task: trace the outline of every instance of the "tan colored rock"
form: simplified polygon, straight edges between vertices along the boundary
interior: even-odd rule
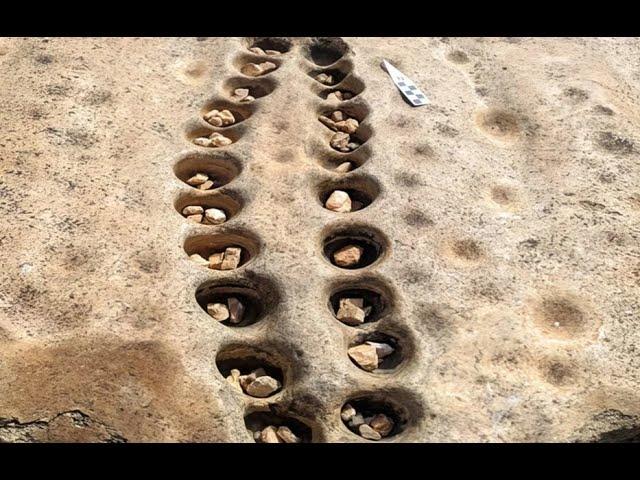
[[[336,91],[328,94],[327,99],[329,101],[339,101],[337,102],[343,101],[343,95],[341,91]]]
[[[337,166],[334,171],[340,173],[346,173],[350,171],[353,167],[353,164],[350,162],[344,162]]]
[[[359,126],[359,122],[356,119],[350,118],[343,121],[335,122],[335,128],[340,131],[345,133],[352,134],[356,132]]]
[[[236,101],[242,101],[247,97],[249,96],[250,90],[245,88],[238,88],[234,90],[234,94],[232,95],[232,99]]]
[[[236,324],[242,322],[244,316],[245,308],[238,298],[234,297],[230,297],[226,300],[228,305],[230,314],[230,322]]]
[[[362,145],[358,142],[354,141],[350,141],[347,145],[347,150],[345,151],[351,151],[355,150],[361,146]]]
[[[201,214],[196,214],[194,215],[190,215],[186,216],[187,219],[196,223],[202,223],[203,217],[203,215]]]
[[[209,176],[207,174],[203,173],[196,173],[196,174],[187,180],[186,183],[193,186],[198,186],[203,184],[207,181],[209,180]]]
[[[239,380],[240,374],[239,370],[235,369],[232,369],[229,376],[226,377],[226,381],[231,385],[238,391],[243,394],[243,391],[240,385]]]
[[[275,426],[268,426],[261,431],[260,438],[260,443],[283,443],[280,439],[277,434],[277,430]]]
[[[259,55],[265,55],[265,51],[262,48],[258,47],[252,47],[248,49],[253,53]]]
[[[343,421],[348,422],[357,414],[356,410],[348,403],[343,406],[343,407],[341,411],[341,417]]]
[[[258,377],[249,384],[245,390],[246,394],[259,398],[264,398],[269,396],[276,392],[281,386],[280,382],[274,378],[267,375]]]
[[[213,181],[209,180],[207,180],[207,181],[197,187],[201,190],[207,190],[213,187],[214,183]]]
[[[378,433],[381,437],[385,437],[390,434],[394,427],[394,422],[389,417],[384,414],[377,414],[368,423],[370,427]]]
[[[209,123],[213,125],[218,127],[227,126],[234,124],[236,120],[232,112],[226,109],[221,111],[214,109],[204,115],[205,120]]]
[[[257,376],[254,372],[251,373],[246,375],[242,375],[239,377],[239,381],[243,391],[247,391],[246,390],[251,383],[256,380]]]
[[[375,346],[373,346],[366,344],[362,344],[348,349],[348,354],[351,359],[364,370],[370,372],[378,368],[379,360]]]
[[[204,211],[204,216],[207,222],[213,225],[217,225],[223,223],[228,219],[224,211],[220,209],[216,208],[209,208]]]
[[[259,65],[262,70],[263,74],[269,73],[277,68],[277,66],[275,63],[267,61],[268,62],[264,62]]]
[[[353,326],[360,325],[364,323],[366,317],[364,309],[362,307],[362,299],[342,298],[340,300],[338,312],[336,314],[337,318],[344,323]]]
[[[233,144],[232,140],[217,132],[213,132],[209,137],[211,141],[212,146],[219,147],[230,145],[232,142]]]
[[[325,207],[329,210],[340,213],[350,212],[352,208],[352,204],[351,199],[348,193],[344,191],[340,190],[334,190],[331,194],[327,199],[325,203]]]
[[[335,111],[331,113],[330,119],[335,122],[340,122],[346,120],[346,116],[342,111],[338,110]]]
[[[330,140],[330,145],[335,149],[340,151],[345,152],[349,151],[348,145],[350,141],[350,135],[343,132],[336,132]]]
[[[223,261],[224,259],[224,252],[218,252],[210,255],[208,264],[210,269],[220,269]]]
[[[342,267],[354,267],[360,262],[364,249],[357,245],[347,245],[333,252],[333,259],[336,265]]]
[[[365,423],[359,426],[358,429],[359,432],[362,437],[371,440],[379,440],[383,437],[378,432],[371,427]]]
[[[288,427],[284,426],[280,426],[277,430],[278,437],[286,443],[300,443],[301,439],[291,431]]]
[[[255,77],[261,75],[263,71],[260,65],[253,63],[249,63],[244,65],[241,69],[241,73],[245,75]]]
[[[321,83],[327,85],[333,85],[334,81],[332,76],[324,73],[319,73],[321,74],[316,75],[315,79]]]
[[[223,260],[220,267],[221,270],[232,270],[238,267],[241,261],[241,257],[242,249],[238,247],[229,247],[225,249],[224,256]]]
[[[254,101],[256,99],[253,96],[249,95],[242,100],[240,101],[242,102],[246,102],[246,103]]]
[[[377,356],[380,358],[384,358],[392,354],[396,350],[392,346],[386,343],[367,341],[366,340],[365,344],[372,346],[376,349]]]
[[[203,266],[209,266],[209,261],[208,261],[199,254],[195,253],[191,255],[190,254],[189,258],[196,263]]]
[[[183,216],[184,215],[193,215],[202,214],[204,210],[201,206],[192,205],[190,206],[185,206],[182,211]]]
[[[199,146],[206,147],[211,147],[213,143],[212,140],[206,137],[198,137],[193,140],[193,143]]]
[[[224,304],[220,303],[209,303],[207,306],[207,311],[211,317],[220,322],[224,321],[229,319],[230,315],[228,307]]]
[[[323,115],[322,115],[318,117],[319,121],[329,128],[333,130],[336,130],[336,126],[335,122],[328,117]]]
[[[356,413],[348,422],[349,426],[353,427],[351,428],[356,428],[365,423],[365,421],[362,415],[358,413]]]
[[[275,50],[269,49],[264,52],[268,55],[272,56],[281,55],[282,52]]]

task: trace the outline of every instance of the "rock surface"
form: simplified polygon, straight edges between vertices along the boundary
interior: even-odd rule
[[[365,441],[342,425],[339,410],[355,393],[377,391],[407,406],[411,428],[385,441],[554,442],[631,439],[640,426],[640,279],[638,228],[640,221],[640,89],[635,65],[640,52],[637,38],[346,38],[355,75],[367,88],[348,83],[336,87],[359,94],[348,102],[366,101],[370,112],[363,121],[375,134],[355,152],[342,154],[328,146],[329,130],[317,121],[317,114],[342,105],[325,103],[316,91],[331,90],[301,72],[300,38],[278,58],[277,87],[249,105],[257,111],[236,127],[240,139],[225,148],[205,149],[192,144],[184,129],[188,121],[203,127],[202,110],[213,94],[229,99],[237,85],[224,83],[231,78],[243,78],[234,62],[253,44],[239,38],[0,38],[0,119],[4,129],[0,152],[0,413],[0,441],[247,442],[245,395],[235,395],[214,366],[217,352],[240,339],[250,345],[278,345],[294,380],[282,390],[282,406],[310,419],[326,442]],[[230,155],[242,171],[227,185],[245,200],[242,211],[215,233],[252,232],[261,244],[254,260],[238,271],[212,271],[191,262],[184,248],[185,237],[207,228],[191,223],[175,211],[176,198],[184,192],[206,195],[174,175],[175,163],[193,150],[201,155],[184,175],[195,175],[215,155]],[[328,296],[335,283],[353,279],[390,289],[388,308],[378,323],[400,330],[413,349],[394,379],[358,371],[347,358],[344,331],[354,330],[332,318]],[[320,242],[344,218],[328,219],[313,187],[331,178],[361,175],[372,176],[385,188],[376,201],[356,215],[358,224],[377,229],[389,240],[385,258],[363,271],[340,272],[323,258]],[[195,301],[195,291],[207,282],[245,281],[265,286],[274,283],[261,321],[239,332],[211,320]],[[406,105],[379,63],[387,58],[424,90],[432,104],[416,108]],[[362,165],[343,175],[322,168],[327,158]]]

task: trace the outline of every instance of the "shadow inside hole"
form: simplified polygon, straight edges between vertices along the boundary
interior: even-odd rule
[[[220,187],[229,183],[240,174],[241,170],[240,162],[232,156],[225,155],[219,156],[212,156],[207,154],[195,153],[190,153],[177,161],[174,167],[174,173],[177,178],[194,189],[199,187],[187,184],[187,181],[199,173],[207,174],[214,184],[209,191]]]
[[[280,392],[285,386],[284,372],[275,362],[271,355],[266,352],[246,346],[235,345],[227,347],[220,351],[216,357],[216,365],[220,373],[225,379],[231,375],[231,370],[236,369],[240,371],[240,375],[248,375],[253,371],[260,368],[264,369],[267,375],[279,381],[281,385],[279,389],[272,393],[267,397],[258,397],[261,398],[268,398]]]
[[[227,96],[232,97],[236,89],[248,89],[249,93],[247,94],[257,99],[269,95],[276,88],[277,84],[274,79],[257,77],[254,79],[249,79],[242,77],[232,77],[224,82],[223,88],[227,95]],[[239,102],[242,104],[251,104],[251,102]]]
[[[320,66],[327,66],[332,64],[339,60],[349,51],[349,47],[341,38],[335,37],[317,37],[311,39],[309,43],[303,48],[303,54],[307,59]]]
[[[252,48],[257,47],[263,50],[273,50],[278,51],[281,53],[287,53],[292,48],[292,43],[290,39],[286,37],[256,37],[248,39],[247,48]]]
[[[340,300],[343,298],[363,298],[363,307],[371,307],[371,312],[365,318],[364,324],[371,323],[378,321],[387,308],[387,303],[382,294],[372,290],[364,288],[347,288],[341,289],[330,295],[329,304],[330,309],[336,319],[340,306]],[[348,324],[341,322],[342,323],[349,326]]]
[[[189,256],[197,254],[207,260],[214,253],[224,252],[226,248],[241,248],[241,253],[240,262],[236,268],[240,268],[250,262],[259,253],[259,243],[255,238],[249,237],[242,234],[230,233],[225,234],[203,235],[196,235],[189,237],[185,240],[184,247],[185,253]]]
[[[198,288],[195,295],[197,303],[208,316],[207,304],[220,303],[227,305],[229,298],[237,298],[244,307],[244,312],[241,323],[231,323],[229,319],[218,323],[222,324],[229,327],[245,327],[253,324],[257,322],[262,318],[265,311],[265,305],[259,293],[254,289],[238,285],[206,285]]]
[[[318,69],[310,71],[308,75],[317,82],[328,87],[337,85],[341,83],[349,73],[338,69]],[[324,74],[331,77],[331,82],[327,83],[321,82],[317,77],[322,74]]]
[[[394,436],[404,431],[409,421],[407,412],[402,408],[383,398],[384,394],[373,396],[361,396],[353,398],[346,402],[345,405],[348,403],[355,409],[357,413],[362,415],[366,419],[374,416],[378,414],[384,414],[393,421],[394,425],[390,433],[383,438],[383,440]],[[343,421],[343,423],[350,431],[359,436],[358,429],[351,426],[347,422]]]
[[[254,412],[245,416],[244,420],[246,428],[250,431],[256,442],[254,432],[259,432],[269,426],[273,426],[277,427],[284,426],[288,427],[294,434],[300,438],[302,443],[311,443],[313,437],[312,428],[301,421],[295,418],[288,416],[280,415],[270,412]]]
[[[381,359],[382,361],[378,364],[378,368],[369,373],[383,373],[386,371],[396,369],[404,360],[404,353],[402,346],[397,338],[381,332],[372,332],[370,333],[359,333],[354,340],[349,344],[349,348],[363,344],[368,341],[379,343],[385,343],[391,346],[395,350],[391,354]],[[349,356],[350,361],[356,366],[361,369],[361,367]]]
[[[348,75],[341,83],[339,87],[335,87],[329,86],[317,92],[318,96],[324,100],[328,100],[329,95],[334,92],[339,92],[351,94],[350,98],[343,98],[341,102],[346,102],[355,98],[363,92],[365,88],[364,82],[354,75]]]
[[[372,238],[372,235],[365,232],[359,232],[355,231],[352,233],[332,235],[325,240],[323,250],[324,256],[329,260],[331,264],[339,268],[352,270],[366,267],[374,263],[382,254],[384,250],[382,245]],[[337,265],[334,259],[334,255],[338,250],[351,245],[360,246],[363,250],[359,260],[356,264],[349,266],[341,266]]]

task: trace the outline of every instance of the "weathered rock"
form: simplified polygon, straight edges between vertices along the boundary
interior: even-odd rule
[[[236,120],[232,112],[226,109],[221,111],[214,109],[204,115],[204,119],[209,123],[215,126],[219,127],[226,126],[234,124]]]
[[[250,90],[245,88],[238,88],[234,90],[234,94],[232,95],[232,99],[236,101],[242,101],[248,97],[250,92]]]
[[[240,375],[240,371],[236,369],[232,369],[229,376],[226,377],[226,381],[231,385],[238,391],[242,393],[243,391],[239,382]]]
[[[382,438],[380,434],[375,430],[371,427],[365,423],[359,426],[358,429],[359,432],[362,437],[367,439],[374,440],[379,440]]]
[[[196,214],[194,215],[190,215],[186,216],[187,219],[196,223],[201,223],[203,218],[203,215],[201,214]]]
[[[282,443],[280,439],[277,434],[277,430],[275,426],[268,426],[261,431],[260,438],[261,443]]]
[[[340,131],[345,133],[352,134],[356,132],[359,126],[359,122],[356,119],[350,118],[343,121],[335,122],[335,128]]]
[[[203,184],[209,180],[209,176],[207,174],[203,173],[196,173],[196,174],[187,180],[186,183],[193,186],[198,186]]]
[[[327,95],[327,101],[343,101],[343,95],[341,91],[334,91],[336,92],[332,92]]]
[[[201,190],[207,190],[213,187],[214,186],[214,182],[210,180],[208,180],[197,187]]]
[[[204,215],[207,222],[214,225],[222,224],[226,221],[227,217],[224,211],[220,209],[216,208],[209,208],[204,211]]]
[[[209,303],[207,306],[207,311],[211,317],[220,322],[224,321],[229,319],[230,315],[228,307],[224,304],[220,303]]]
[[[360,262],[364,249],[357,245],[347,245],[333,252],[333,259],[336,265],[343,267],[354,267]]]
[[[327,199],[325,203],[325,207],[330,210],[341,213],[350,212],[352,208],[352,204],[351,199],[348,193],[344,191],[340,190],[334,190],[331,194]]]
[[[280,55],[282,52],[276,50],[268,49],[264,51],[266,54],[271,56]]]
[[[335,122],[338,122],[346,120],[346,116],[343,111],[337,110],[331,113],[330,119]]]
[[[206,137],[198,137],[193,140],[193,143],[199,146],[206,147],[211,147],[212,145],[212,140]]]
[[[214,146],[218,147],[230,145],[232,142],[232,140],[217,132],[213,132],[209,137],[211,141],[212,146]]]
[[[337,167],[333,170],[339,173],[345,173],[349,172],[352,168],[353,166],[351,162],[343,162]]]
[[[341,298],[339,304],[339,308],[335,316],[342,322],[352,326],[356,326],[364,323],[366,316],[365,311],[362,307],[363,303],[363,299],[351,298]]]
[[[192,205],[190,206],[185,206],[182,211],[183,215],[193,215],[202,214],[204,210],[201,206]]]
[[[238,267],[241,261],[241,257],[242,249],[238,247],[230,247],[225,248],[224,257],[220,266],[220,270],[232,270]]]
[[[259,55],[265,55],[265,51],[262,48],[258,47],[252,47],[248,49],[253,53]]]
[[[209,261],[208,261],[199,254],[195,253],[191,255],[190,254],[189,258],[196,263],[203,266],[209,266]]]
[[[257,377],[257,378],[248,385],[245,390],[247,394],[256,397],[260,398],[264,398],[269,396],[276,392],[281,386],[280,382],[274,378],[267,375]]]
[[[269,73],[277,68],[277,66],[275,63],[266,61],[268,62],[264,62],[259,65],[262,70],[263,74]]]
[[[394,422],[387,415],[383,414],[377,414],[368,422],[369,426],[378,433],[381,437],[385,437],[390,434],[394,427]]]
[[[229,307],[230,318],[230,322],[235,324],[239,323],[243,320],[245,309],[244,305],[240,301],[237,297],[230,297],[226,300]]]
[[[369,345],[375,347],[378,358],[385,358],[391,354],[396,350],[392,346],[386,343],[375,342],[369,341],[364,342]]]
[[[347,144],[347,151],[351,151],[355,150],[361,146],[361,144],[357,142],[353,141]]]
[[[348,145],[350,141],[350,135],[343,132],[336,132],[330,140],[330,145],[335,149],[340,151],[345,152],[349,151]]]
[[[334,81],[333,76],[325,74],[326,73],[321,73],[317,75],[316,75],[315,79],[321,83],[327,85],[333,85]]]
[[[210,255],[208,264],[210,269],[220,269],[221,266],[224,259],[224,252],[218,252]]]
[[[336,130],[336,123],[328,117],[323,115],[322,115],[318,117],[319,121],[329,128],[333,130]]]
[[[286,443],[300,443],[301,439],[291,431],[288,427],[284,426],[280,426],[277,430],[278,437]]]
[[[348,425],[352,427],[352,428],[356,428],[365,423],[365,421],[362,415],[358,413],[352,416],[352,418],[348,421]]]
[[[348,422],[357,414],[356,410],[348,403],[343,406],[343,407],[341,411],[341,417],[343,421]]]
[[[372,371],[378,368],[379,359],[378,358],[376,347],[368,344],[362,344],[348,349],[348,354],[351,359],[365,371]]]
[[[246,390],[251,383],[256,380],[257,376],[254,372],[250,372],[252,373],[246,375],[242,375],[239,377],[239,381],[243,391],[247,391]]]
[[[255,100],[255,98],[253,96],[249,95],[242,100],[240,101],[245,102],[251,102]]]
[[[255,77],[261,75],[263,71],[261,67],[257,64],[253,63],[249,63],[244,65],[241,69],[241,73],[245,75]]]

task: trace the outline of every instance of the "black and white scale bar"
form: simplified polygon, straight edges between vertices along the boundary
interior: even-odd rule
[[[408,101],[414,106],[420,106],[428,104],[429,100],[419,88],[407,77],[385,60],[383,60],[384,67],[392,79],[394,83]]]

